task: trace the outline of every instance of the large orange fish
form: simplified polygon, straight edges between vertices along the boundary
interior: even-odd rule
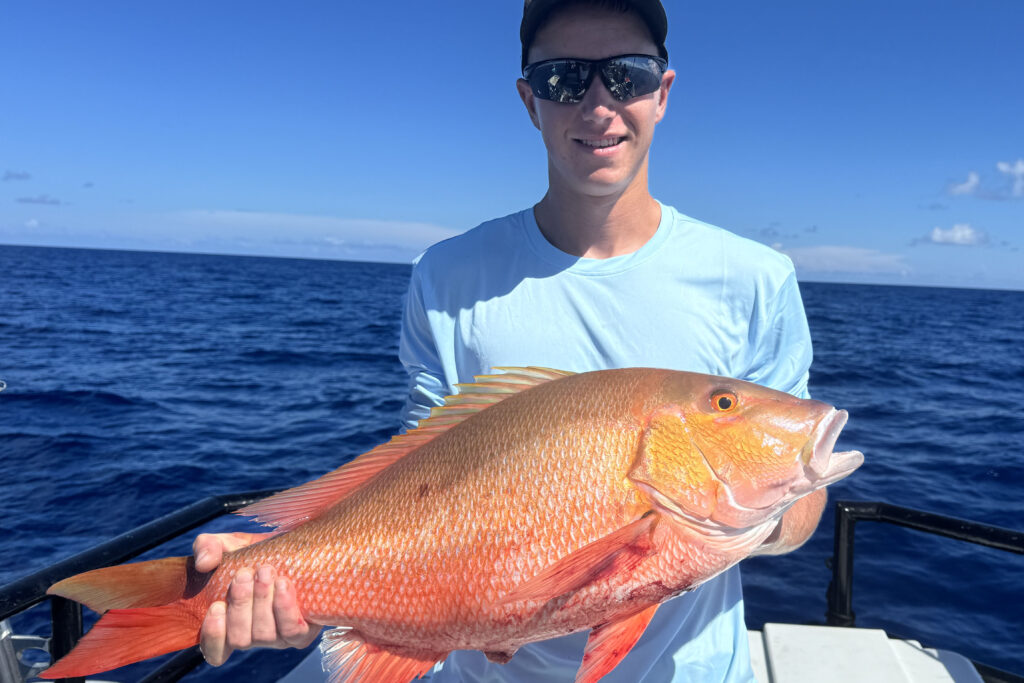
[[[833,453],[832,448],[846,420],[845,411],[738,380],[658,369],[621,369],[575,374],[537,368],[508,368],[506,373],[479,377],[407,435],[398,436],[323,477],[240,510],[278,529],[279,535],[226,555],[218,570],[196,574],[190,558],[179,557],[95,570],[61,581],[49,590],[106,613],[72,652],[45,672],[45,679],[87,675],[194,645],[209,604],[225,597],[230,580],[239,568],[271,565],[294,582],[303,615],[310,623],[340,626],[326,632],[321,645],[331,681],[406,682],[423,674],[454,649],[482,649],[492,660],[507,661],[522,644],[592,628],[577,680],[589,683],[608,673],[634,645],[662,601],[697,586],[752,553],[773,531],[782,513],[799,497],[850,474],[864,459],[859,452]]]

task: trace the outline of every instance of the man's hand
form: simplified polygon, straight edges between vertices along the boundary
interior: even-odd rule
[[[828,498],[826,492],[823,488],[809,494],[792,505],[784,514],[775,530],[763,544],[753,552],[751,556],[766,555],[778,555],[787,553],[800,547],[812,534],[817,527]]]
[[[221,666],[233,651],[257,647],[281,648],[292,647],[302,648],[310,644],[319,633],[320,627],[306,622],[299,609],[293,585],[286,577],[277,577],[273,567],[265,565],[255,569],[246,567],[237,571],[229,587],[226,601],[217,601],[210,606],[200,632],[200,649],[208,663],[214,666]],[[226,534],[200,534],[193,544],[196,570],[200,572],[213,571],[221,562],[225,552],[236,550],[266,538],[269,534],[230,533]]]

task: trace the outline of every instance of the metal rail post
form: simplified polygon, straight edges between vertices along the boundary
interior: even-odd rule
[[[833,626],[844,626],[851,627],[855,625],[855,614],[852,607],[852,597],[854,542],[854,534],[857,517],[851,514],[849,505],[843,501],[838,501],[835,506],[834,549],[831,561],[832,575],[827,594],[826,624]]]
[[[66,655],[75,645],[83,634],[83,617],[82,606],[75,602],[59,596],[51,596],[52,635],[50,642],[51,661],[55,661]],[[84,677],[59,679],[63,683],[84,683]]]

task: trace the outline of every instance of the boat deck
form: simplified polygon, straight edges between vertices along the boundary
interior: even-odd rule
[[[752,663],[759,683],[861,683],[868,681],[875,683],[982,683],[982,679],[968,659],[953,652],[924,648],[916,641],[890,639],[884,630],[767,623],[763,631],[748,631]]]

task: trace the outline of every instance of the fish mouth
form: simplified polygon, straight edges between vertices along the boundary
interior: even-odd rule
[[[863,463],[864,455],[858,451],[833,452],[835,444],[848,419],[847,411],[833,409],[818,424],[803,450],[801,456],[807,476],[815,489],[826,486],[847,476],[859,467]]]

